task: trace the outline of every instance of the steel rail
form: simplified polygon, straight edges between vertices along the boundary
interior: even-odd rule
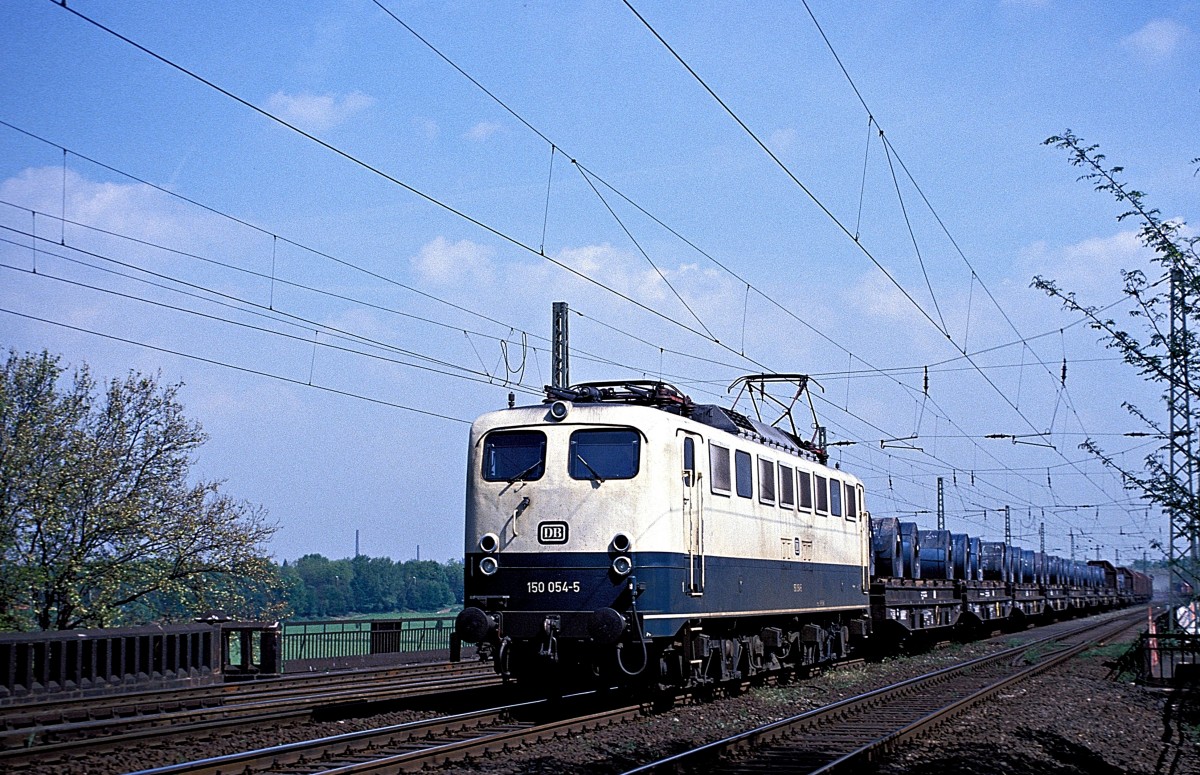
[[[646,712],[644,705],[605,710],[534,726],[529,722],[509,722],[498,714],[541,707],[554,708],[544,700],[511,705],[489,711],[481,711],[301,742],[143,771],[163,775],[167,773],[219,773],[260,771],[303,762],[302,771],[312,772],[314,765],[342,773],[411,771],[430,764],[476,756],[538,740],[619,722]],[[44,753],[76,753],[83,747],[123,748],[128,742],[212,730],[218,728],[306,715],[302,710],[295,714],[279,713],[221,720],[215,722],[114,736],[92,746],[88,740],[30,749],[28,758],[46,761]],[[1000,661],[1047,646],[1050,641],[1067,638],[1071,633],[1051,633],[1023,644],[964,664],[968,666]],[[848,713],[853,702],[882,694],[886,689],[873,692],[769,726],[774,727],[821,713]],[[413,743],[413,736],[435,734],[439,727],[453,738],[437,743]],[[895,685],[893,689],[965,669],[961,664]],[[1109,619],[1074,628],[1073,634],[1100,627]],[[680,757],[674,757],[633,771],[648,771]],[[594,691],[563,699],[605,696]],[[463,732],[471,727],[477,728],[464,741]],[[711,750],[725,740],[694,751]],[[315,765],[313,759],[325,758],[325,765]],[[734,738],[764,732],[761,728]],[[368,695],[377,700],[379,692],[373,689]],[[0,752],[0,769],[6,763]],[[359,749],[374,748],[370,753]]]
[[[120,690],[89,696],[33,696],[26,698],[8,698],[0,706],[0,731],[99,718],[105,715],[124,716],[227,704],[232,699],[247,698],[258,695],[281,695],[288,692],[299,693],[326,686],[359,684],[363,681],[466,672],[489,672],[491,667],[481,662],[433,662],[362,670],[342,670],[319,673],[302,673],[230,683],[217,682],[153,689]]]
[[[293,689],[282,695],[205,708],[121,718],[113,718],[7,731],[2,735],[10,746],[26,738],[26,747],[10,747],[0,751],[0,770],[18,763],[91,751],[121,749],[131,744],[184,735],[202,734],[234,726],[310,718],[316,709],[354,704],[387,702],[410,697],[492,687],[500,684],[500,678],[489,672],[483,675],[476,673],[419,680],[400,679],[384,684],[361,686],[351,689],[323,690],[297,695]],[[78,736],[79,738],[47,742],[50,738]]]
[[[722,755],[751,750],[784,740],[800,731],[839,721],[839,740],[820,739],[831,748],[841,747],[841,751],[813,755],[821,761],[808,770],[797,769],[800,747],[790,748],[788,772],[832,772],[836,769],[861,767],[864,758],[881,746],[897,744],[929,728],[918,723],[928,717],[930,725],[952,709],[955,715],[970,706],[972,696],[979,694],[972,702],[982,702],[984,692],[996,693],[1014,681],[1022,680],[1062,662],[1096,642],[1113,636],[1140,619],[1140,614],[1135,617],[1120,617],[1089,623],[1062,633],[1054,634],[1011,648],[938,670],[768,724],[629,770],[624,774],[674,772],[711,771]],[[864,741],[853,739],[862,737],[847,719],[853,714],[861,714],[883,706],[885,702],[903,698],[911,710],[913,700],[927,696],[930,689],[974,671],[1003,666],[1006,661],[1012,666],[1038,648],[1085,634],[1101,627],[1104,631],[1080,645],[1042,653],[1037,664],[1006,675],[997,686],[993,681],[948,705],[938,702],[932,711],[922,711],[916,720],[911,714],[897,726],[894,720],[877,721],[876,726],[886,725],[885,731]]]
[[[931,731],[940,724],[948,721],[996,695],[1005,688],[1029,680],[1062,664],[1098,643],[1102,643],[1128,629],[1130,624],[1122,620],[1106,631],[1065,650],[1048,656],[1043,660],[915,720],[904,727],[867,744],[819,769],[813,771],[808,775],[829,775],[858,768],[866,761],[872,761],[882,754],[889,753],[902,743],[916,738]]]
[[[621,707],[540,724],[513,720],[511,716],[520,709],[551,708],[543,700],[491,711],[485,711],[290,744],[145,771],[137,775],[213,775],[232,772],[322,772],[328,775],[360,775],[364,773],[391,773],[417,771],[427,766],[500,752],[517,746],[626,721],[646,713],[644,705]],[[965,664],[972,665],[1004,661],[1067,636],[1048,634],[1015,647]],[[414,736],[449,735],[450,739],[415,741]],[[1083,632],[1103,625],[1099,622],[1077,627],[1072,632]],[[949,675],[962,666],[955,666],[936,673]],[[591,691],[574,697],[596,696]],[[914,684],[920,679],[912,679],[904,684]]]
[[[584,732],[631,720],[644,714],[644,706],[638,705],[625,707],[539,725],[514,725],[508,728],[501,727],[479,735],[473,739],[439,744],[420,750],[373,757],[367,760],[323,770],[323,775],[363,775],[370,772],[379,775],[419,771],[429,765],[437,765],[505,751],[512,747],[539,742],[575,733]]]
[[[461,759],[529,741],[596,727],[622,720],[643,712],[642,706],[625,707],[542,724],[514,720],[515,714],[552,708],[552,700],[542,699],[510,705],[288,744],[139,771],[130,775],[216,775],[233,772],[289,772],[289,765],[297,765],[299,772],[312,772],[319,766],[326,772],[400,772],[417,770],[428,764]],[[600,694],[591,691],[563,697],[560,701],[594,701]]]

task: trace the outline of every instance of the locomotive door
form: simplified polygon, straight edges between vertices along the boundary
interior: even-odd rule
[[[703,444],[702,437],[680,430],[682,465],[682,514],[687,556],[686,588],[689,595],[698,596],[703,594],[705,575],[704,548],[704,519],[702,477],[697,464],[697,448]]]
[[[860,484],[856,484],[856,505],[859,528],[861,536],[860,549],[860,564],[862,568],[861,591],[864,595],[869,594],[870,582],[870,577],[874,572],[874,562],[871,547],[871,515],[866,509],[864,498],[864,487]]]

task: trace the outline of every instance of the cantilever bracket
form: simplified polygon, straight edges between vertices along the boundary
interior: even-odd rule
[[[904,442],[909,442],[920,437],[916,434],[910,436],[885,439],[880,440],[881,449],[903,449],[917,451],[924,451],[922,447],[918,447]]]
[[[1007,439],[1011,440],[1013,444],[1020,444],[1057,449],[1052,443],[1042,441],[1028,441],[1024,439],[1042,439],[1051,434],[1047,432],[1045,433],[1017,434],[994,433],[983,436],[986,439]]]

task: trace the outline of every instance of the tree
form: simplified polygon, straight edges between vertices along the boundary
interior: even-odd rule
[[[212,607],[267,616],[271,611],[246,611],[251,589],[277,578],[263,547],[276,530],[260,509],[221,494],[218,482],[188,483],[192,456],[207,438],[198,423],[187,419],[177,398],[181,384],[160,385],[157,379],[133,372],[98,389],[85,364],[67,378],[58,358],[47,353],[21,355],[11,350],[0,374],[0,561],[0,626],[51,629],[115,625],[190,616]]]
[[[453,603],[455,598],[445,579],[445,571],[438,562],[427,560],[408,560],[403,565],[405,575],[409,581],[406,592],[406,605],[410,610],[423,611],[435,610]]]
[[[446,582],[454,598],[454,602],[460,605],[464,603],[465,589],[465,583],[464,562],[459,559],[449,559],[444,567]]]
[[[293,565],[290,565],[286,559],[279,569],[280,586],[279,590],[284,600],[286,600],[291,613],[301,616],[311,616],[311,596],[304,580]]]
[[[1044,143],[1067,151],[1071,165],[1084,169],[1081,179],[1092,183],[1095,190],[1110,195],[1126,209],[1116,217],[1119,222],[1132,218],[1139,222],[1138,239],[1152,253],[1150,261],[1158,268],[1150,277],[1143,268],[1122,270],[1125,296],[1134,303],[1129,315],[1137,331],[1105,315],[1105,309],[1087,305],[1049,279],[1037,276],[1031,284],[1061,302],[1064,308],[1084,317],[1106,345],[1115,351],[1144,378],[1161,386],[1163,400],[1180,412],[1175,433],[1188,443],[1174,446],[1170,429],[1132,402],[1122,404],[1128,412],[1166,441],[1145,458],[1142,471],[1125,468],[1092,439],[1080,446],[1121,475],[1128,489],[1136,491],[1164,510],[1191,540],[1192,560],[1175,570],[1196,585],[1195,551],[1200,517],[1193,476],[1200,471],[1200,440],[1192,437],[1200,409],[1200,383],[1190,380],[1190,372],[1200,365],[1197,333],[1200,329],[1200,260],[1196,249],[1200,237],[1189,235],[1183,220],[1164,218],[1158,209],[1147,206],[1145,193],[1128,186],[1121,178],[1121,166],[1107,166],[1105,156],[1068,130],[1061,136],[1049,137]],[[1176,324],[1172,325],[1173,300]]]

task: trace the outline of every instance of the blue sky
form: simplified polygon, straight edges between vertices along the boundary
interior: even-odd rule
[[[261,109],[242,104],[46,0],[20,0],[0,5],[0,120],[49,142],[0,125],[0,343],[20,351],[47,349],[106,378],[136,369],[185,383],[181,399],[212,437],[196,460],[196,475],[224,480],[227,493],[264,505],[279,524],[275,557],[352,554],[356,528],[368,555],[460,557],[467,421],[504,403],[510,389],[529,402],[549,378],[550,303],[571,304],[574,380],[662,375],[702,402],[721,402],[737,374],[770,370],[819,374],[818,414],[839,446],[833,458],[868,482],[868,506],[877,516],[933,511],[936,477],[944,477],[949,527],[1001,539],[1003,505],[1012,506],[1014,532],[1031,548],[1044,521],[1048,550],[1076,553],[1138,555],[1167,528],[1076,446],[1089,434],[1132,466],[1151,448],[1120,404],[1127,399],[1162,417],[1158,396],[1030,284],[1033,275],[1048,275],[1097,305],[1120,299],[1120,269],[1147,266],[1132,229],[1043,139],[1069,128],[1102,148],[1167,217],[1189,217],[1196,201],[1199,10],[1194,2],[809,3],[871,113],[866,111],[801,3],[632,3],[641,15],[813,195],[806,195],[621,2],[543,3],[340,2],[291,4],[70,2],[71,8]],[[505,109],[414,36],[414,31],[504,103]],[[1052,448],[983,437],[1040,433]]]

